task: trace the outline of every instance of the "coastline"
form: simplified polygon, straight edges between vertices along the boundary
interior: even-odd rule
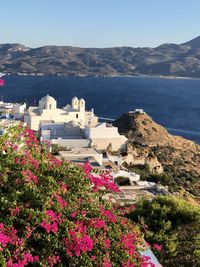
[[[157,75],[148,75],[144,74],[136,75],[74,75],[56,74],[51,74],[35,73],[37,74],[29,73],[26,74],[22,73],[7,73],[3,74],[6,76],[11,76],[36,77],[57,77],[82,78],[123,78],[151,78],[160,79],[179,80],[200,80],[200,77],[181,76],[175,76]]]

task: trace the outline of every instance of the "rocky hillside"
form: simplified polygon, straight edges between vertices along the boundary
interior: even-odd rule
[[[185,188],[185,189],[193,194],[198,195],[200,192],[200,146],[191,141],[178,136],[174,136],[168,133],[165,128],[153,121],[153,119],[145,113],[142,114],[138,113],[128,113],[123,115],[113,123],[119,128],[119,132],[126,135],[129,141],[127,150],[127,154],[123,158],[125,166],[130,168],[137,169],[147,176],[150,175],[152,179],[161,179],[160,182],[169,185],[174,192],[179,187]],[[154,174],[159,174],[160,176]]]
[[[152,75],[171,76],[175,77],[180,76],[196,77],[200,78],[200,36],[192,40],[183,44],[163,44],[155,48],[151,48],[145,47],[141,48],[125,47],[101,48],[84,48],[65,46],[47,46],[35,48],[29,48],[19,44],[0,44],[0,72],[15,74],[31,74],[78,76],[109,76],[144,75]]]

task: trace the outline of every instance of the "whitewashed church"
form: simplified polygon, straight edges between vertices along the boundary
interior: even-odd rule
[[[71,105],[66,105],[66,107],[61,108],[57,108],[57,101],[51,96],[48,95],[44,97],[39,101],[39,107],[32,106],[28,108],[24,115],[24,120],[27,124],[32,130],[38,131],[41,123],[46,121],[51,122],[55,122],[66,123],[73,122],[78,124],[83,127],[88,126],[93,126],[97,125],[98,121],[98,117],[94,113],[93,108],[90,112],[85,110],[85,100],[81,98],[81,99],[76,98],[78,97],[73,97]]]

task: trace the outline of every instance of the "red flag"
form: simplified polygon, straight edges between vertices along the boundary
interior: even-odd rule
[[[0,86],[4,86],[4,80],[2,79],[0,79]]]

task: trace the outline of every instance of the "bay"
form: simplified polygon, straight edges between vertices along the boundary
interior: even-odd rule
[[[115,119],[123,113],[127,112],[136,108],[141,108],[157,122],[164,126],[173,134],[182,136],[200,143],[200,80],[196,79],[168,79],[153,77],[111,77],[107,78],[93,77],[67,77],[49,76],[45,77],[27,76],[5,76],[5,86],[0,88],[0,97],[6,102],[10,101],[15,102],[27,101],[28,105],[38,104],[39,99],[48,94],[54,97],[57,101],[60,108],[71,102],[72,97],[84,98],[86,102],[86,109],[94,108],[96,116],[106,117]]]

